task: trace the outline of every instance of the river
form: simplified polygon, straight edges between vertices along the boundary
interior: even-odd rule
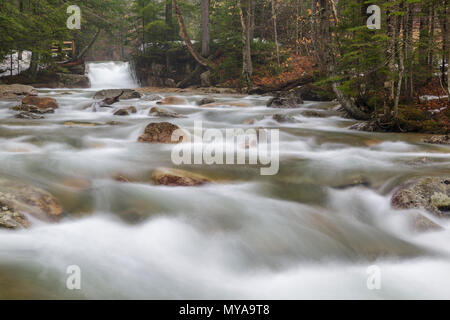
[[[169,108],[188,117],[170,120],[148,117],[148,111],[155,103],[143,99],[123,100],[118,106],[135,106],[138,112],[127,117],[113,116],[111,108],[95,113],[89,107],[98,88],[135,87],[127,64],[97,63],[89,66],[92,89],[40,89],[39,93],[56,99],[61,107],[43,120],[17,120],[12,117],[11,102],[0,102],[0,175],[41,186],[56,196],[66,211],[66,217],[59,223],[34,222],[31,229],[19,231],[0,230],[0,298],[74,299],[119,298],[132,299],[316,299],[327,298],[350,299],[450,298],[450,223],[430,217],[444,228],[440,231],[417,232],[412,229],[409,212],[391,209],[390,198],[395,186],[413,176],[450,174],[450,147],[421,144],[422,135],[365,133],[347,129],[356,122],[334,115],[323,117],[305,116],[305,111],[320,113],[330,109],[330,103],[307,102],[298,109],[272,109],[264,106],[269,97],[253,96],[213,95],[220,100],[243,100],[253,105],[249,108],[200,108],[195,103],[203,95],[183,95],[190,103]],[[150,184],[151,170],[164,166],[171,166],[171,145],[136,143],[138,137],[149,122],[169,121],[191,131],[195,120],[202,120],[204,128],[276,128],[280,130],[280,172],[273,176],[260,176],[258,166],[233,165],[215,166],[184,166],[185,169],[213,176],[219,182],[199,187],[167,187]],[[66,289],[67,266],[80,266],[82,278],[82,290]],[[366,283],[374,266],[380,271],[381,287],[373,291]],[[119,174],[141,177],[143,183],[120,183],[113,178]],[[291,122],[279,123],[271,117],[277,113],[292,115]],[[95,122],[96,126],[64,125],[68,122]],[[253,125],[242,125],[248,119],[256,120]],[[427,158],[427,162],[414,161]]]

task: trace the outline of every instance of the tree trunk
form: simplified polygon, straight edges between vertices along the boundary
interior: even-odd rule
[[[401,93],[403,79],[404,73],[404,62],[406,46],[405,45],[405,38],[401,39],[399,35],[398,39],[399,65],[398,80],[397,87],[394,104],[394,119],[398,120],[398,111],[399,101]],[[399,30],[398,34],[400,35],[403,33],[403,29],[405,17],[402,17],[398,20],[400,20]]]
[[[276,55],[278,64],[280,64],[280,58],[279,45],[278,38],[277,21],[276,4],[276,0],[272,0],[271,2],[272,10],[272,15],[274,31],[274,39],[276,47]]]
[[[242,75],[247,87],[247,90],[251,90],[253,84],[252,77],[253,73],[253,69],[251,55],[251,41],[250,37],[251,21],[251,12],[252,0],[238,0],[238,3],[242,28],[243,56],[243,64]]]
[[[202,56],[206,58],[207,57],[209,56],[210,52],[210,0],[202,0],[201,7],[202,30]]]
[[[182,14],[178,6],[178,2],[177,0],[173,0],[173,7],[174,7],[177,18],[180,28],[180,35],[184,41],[189,51],[195,60],[201,65],[208,68],[212,65],[211,64],[208,60],[202,57],[196,50],[193,46],[191,41],[187,33],[187,31]]]

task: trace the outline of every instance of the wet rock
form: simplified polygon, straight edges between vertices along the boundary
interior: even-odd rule
[[[103,90],[99,91],[94,95],[94,99],[109,99],[114,98],[120,95],[120,99],[123,100],[133,99],[137,99],[141,98],[141,94],[138,92],[132,89],[106,89],[108,90]]]
[[[420,232],[424,232],[428,231],[439,230],[443,228],[422,214],[418,212],[411,212],[410,211],[409,216],[412,221],[411,222],[411,226],[414,231]]]
[[[394,194],[392,198],[392,206],[399,209],[406,209],[417,208],[424,209],[439,217],[450,217],[450,177],[425,177],[408,181],[401,186],[399,188]]]
[[[5,100],[16,100],[20,98],[22,96],[37,96],[38,92],[31,86],[24,85],[18,84],[14,84],[10,85],[0,85],[0,99]]]
[[[68,126],[79,126],[88,127],[92,127],[100,125],[101,124],[89,122],[73,121],[67,121],[63,123],[65,124],[63,125]]]
[[[33,113],[41,114],[50,113],[54,113],[54,110],[59,107],[55,99],[47,97],[28,96],[22,99],[22,103],[20,106],[16,106],[11,109],[17,111]]]
[[[160,185],[171,186],[200,186],[213,181],[199,174],[194,173],[179,169],[165,168],[158,168],[153,171],[152,178],[156,184]]]
[[[251,107],[251,105],[247,103],[236,101],[232,101],[228,102],[218,102],[201,105],[201,107],[209,108],[220,107]]]
[[[433,144],[437,144],[450,145],[450,135],[436,135],[429,138],[423,140],[423,142]]]
[[[62,215],[63,211],[61,206],[57,200],[49,193],[37,187],[8,179],[0,178],[0,202],[2,206],[9,208],[5,211],[15,212],[22,216],[30,215],[39,219],[49,221],[54,221]],[[27,225],[21,224],[23,226]]]
[[[252,119],[248,119],[244,121],[243,124],[246,125],[253,125],[255,122],[256,121]]]
[[[20,105],[11,108],[12,110],[22,112],[28,113],[43,114],[53,113],[55,112],[53,108],[39,108],[35,106],[31,105]]]
[[[147,101],[159,101],[164,99],[165,98],[160,95],[156,94],[152,94],[150,95],[146,95],[140,99]]]
[[[216,101],[216,100],[210,97],[205,97],[207,98],[202,98],[201,100],[197,101],[197,105],[200,106],[206,105],[208,104],[215,103]]]
[[[30,226],[30,223],[26,217],[21,213],[14,210],[14,209],[0,201],[0,228],[14,229],[27,228]]]
[[[144,133],[139,137],[138,142],[149,143],[179,143],[183,141],[181,136],[178,141],[172,141],[172,135],[175,131],[180,129],[179,127],[173,124],[166,122],[160,122],[158,123],[150,123],[146,128]]]
[[[381,131],[375,121],[363,121],[363,122],[359,122],[349,127],[349,130],[365,131],[370,132],[374,132]]]
[[[208,70],[200,75],[201,85],[203,87],[211,87],[212,85],[211,75],[211,71]]]
[[[325,113],[313,110],[308,110],[301,112],[301,115],[305,117],[320,118],[325,118],[326,116],[326,114]]]
[[[276,114],[272,116],[273,120],[274,120],[281,123],[291,122],[295,122],[296,121],[295,118],[289,115],[280,114]]]
[[[113,115],[118,116],[129,116],[131,114],[137,113],[137,111],[136,107],[132,106],[129,107],[121,108],[114,112]]]
[[[151,116],[166,117],[177,118],[181,118],[185,117],[185,116],[178,113],[167,110],[162,108],[154,107],[150,109],[149,115]]]
[[[184,105],[188,104],[187,100],[184,98],[172,96],[168,96],[161,101],[157,102],[157,104],[162,105]]]
[[[275,97],[274,97],[267,102],[267,107],[276,108],[298,108],[303,102],[302,98],[296,93],[294,92],[278,92],[280,93],[276,93]]]
[[[44,119],[44,117],[36,114],[35,113],[27,112],[21,112],[17,114],[14,117],[18,119],[36,120],[37,119]]]

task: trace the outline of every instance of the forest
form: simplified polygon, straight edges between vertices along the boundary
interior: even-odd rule
[[[244,91],[257,93],[284,90],[311,83],[317,92],[325,97],[336,97],[351,117],[358,119],[375,119],[370,128],[376,130],[393,130],[443,132],[448,129],[449,111],[440,113],[440,120],[428,115],[427,110],[439,110],[448,106],[449,77],[448,64],[450,54],[449,9],[448,0],[409,0],[389,1],[325,0],[321,1],[295,0],[240,0],[166,1],[148,0],[126,1],[99,1],[17,0],[0,3],[0,55],[5,56],[13,52],[27,50],[34,52],[29,73],[35,75],[38,65],[45,64],[50,70],[53,61],[51,49],[55,42],[74,39],[77,43],[75,60],[84,57],[90,47],[98,40],[99,46],[113,42],[117,47],[106,46],[108,50],[117,52],[121,59],[137,59],[146,68],[145,60],[160,60],[166,63],[165,74],[177,66],[176,56],[194,60],[192,73],[178,85],[187,85],[202,73],[210,70],[206,84],[239,88]],[[82,30],[66,29],[67,5],[79,4],[82,14]],[[380,29],[369,29],[366,24],[370,16],[366,9],[371,5],[377,5],[381,10]],[[427,123],[421,127],[414,122],[417,117]],[[423,96],[448,97],[431,100],[424,100]]]

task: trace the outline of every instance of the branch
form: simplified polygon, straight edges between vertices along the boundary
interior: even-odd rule
[[[189,51],[195,60],[201,65],[208,68],[212,68],[212,63],[208,60],[202,57],[196,50],[193,46],[191,41],[187,33],[186,26],[185,26],[183,17],[178,6],[178,2],[177,0],[173,0],[173,4],[176,14],[177,18],[180,28],[180,35],[184,41]]]

